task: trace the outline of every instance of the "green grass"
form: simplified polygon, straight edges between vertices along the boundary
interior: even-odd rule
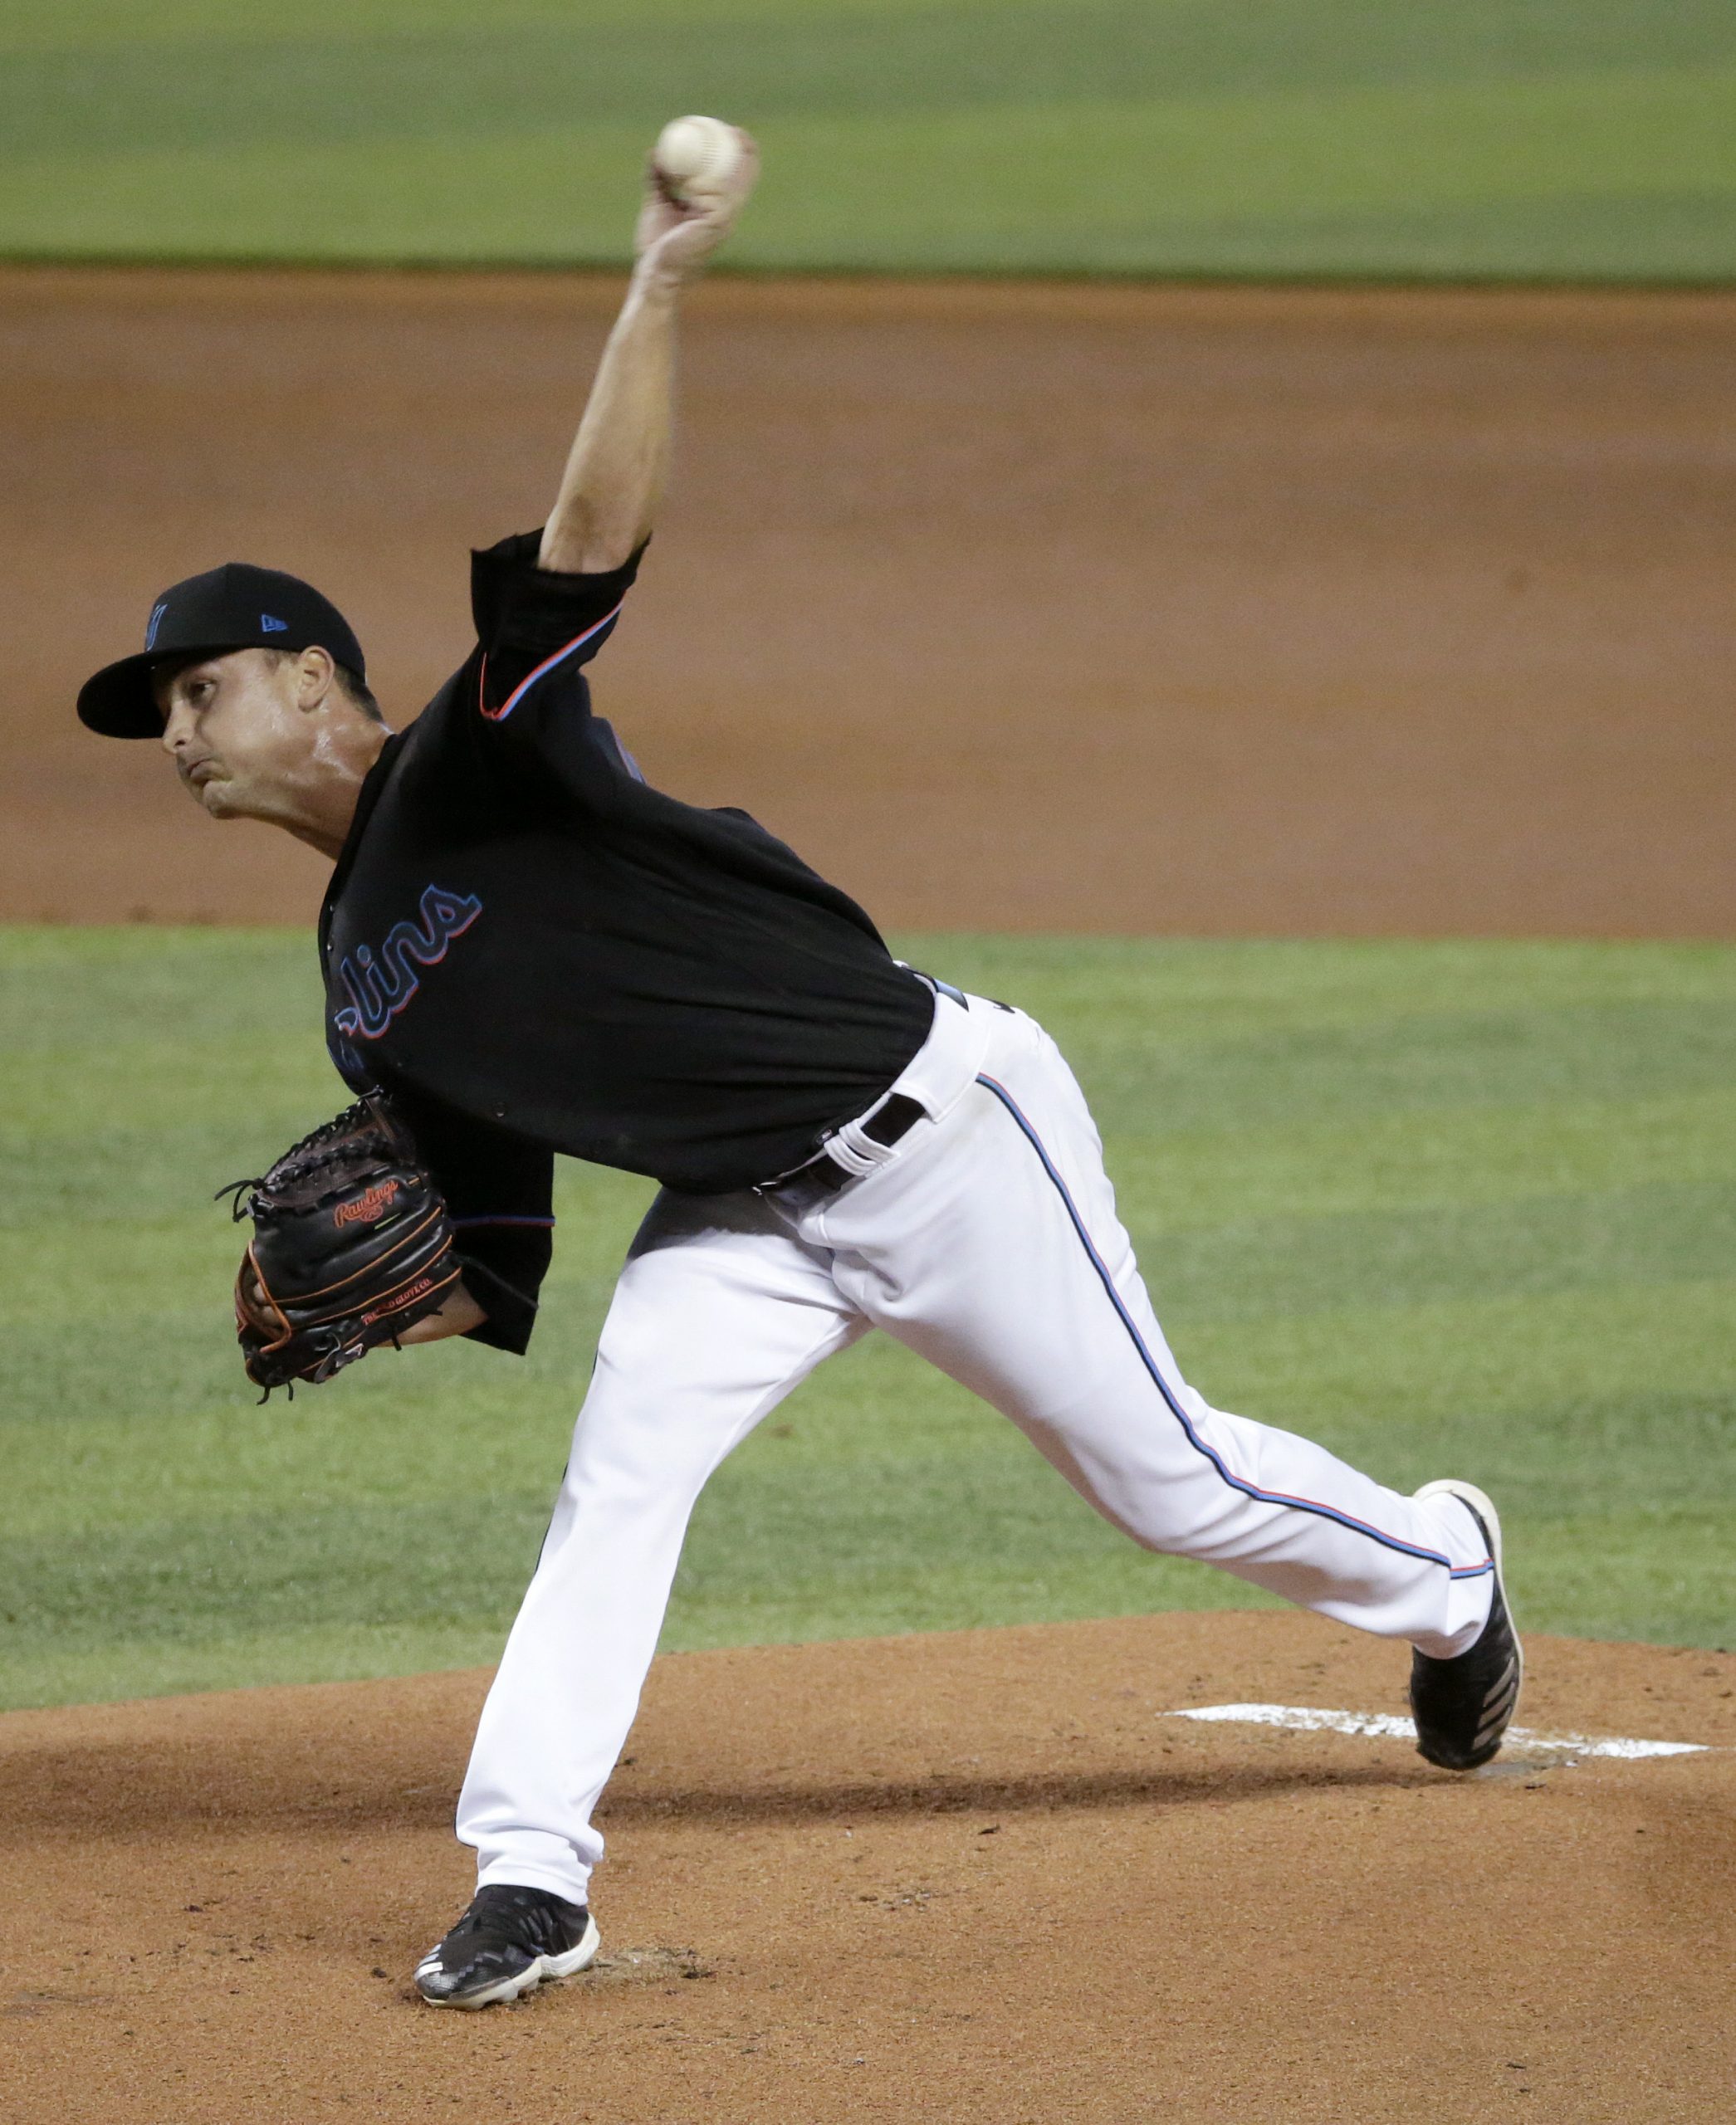
[[[0,252],[19,255],[606,263],[623,257],[638,167],[658,125],[682,110],[716,110],[754,128],[768,154],[763,191],[729,255],[736,265],[766,268],[1720,280],[1736,271],[1736,14],[1725,0],[1465,0],[1449,8],[1350,0],[508,0],[483,11],[449,0],[311,0],[291,12],[261,0],[12,0],[0,6]]]
[[[1395,1484],[1458,1470],[1491,1486],[1508,1512],[1517,1598],[1536,1627],[1703,1644],[1732,1642],[1736,1226],[1736,951],[1713,945],[1148,942],[932,937],[907,941],[918,963],[1029,1006],[1057,1033],[1093,1098],[1126,1218],[1181,1363],[1216,1402],[1307,1431]],[[410,1671],[491,1658],[534,1560],[614,1272],[647,1191],[628,1179],[563,1163],[558,1259],[531,1356],[521,1362],[467,1346],[375,1357],[325,1388],[257,1408],[241,1378],[227,1312],[237,1235],[209,1196],[339,1103],[320,1045],[311,947],[280,932],[0,930],[0,1702],[15,1705],[250,1683]],[[883,1339],[874,1338],[810,1380],[721,1472],[701,1505],[666,1639],[682,1647],[1249,1603],[1249,1590],[1202,1567],[1144,1556],[1093,1517],[1005,1424]]]

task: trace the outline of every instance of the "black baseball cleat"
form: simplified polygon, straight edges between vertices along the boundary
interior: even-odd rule
[[[414,1981],[424,2001],[433,2005],[477,2009],[517,1998],[545,1980],[570,1976],[592,1961],[601,1943],[599,1931],[587,1908],[538,1888],[511,1883],[482,1887],[462,1917],[417,1967]]]
[[[1485,1627],[1472,1647],[1453,1658],[1435,1658],[1414,1649],[1409,1695],[1421,1755],[1435,1766],[1460,1771],[1474,1769],[1494,1757],[1518,1705],[1523,1675],[1523,1654],[1504,1594],[1500,1525],[1492,1503],[1483,1492],[1465,1481],[1442,1479],[1425,1484],[1415,1494],[1420,1497],[1448,1492],[1462,1501],[1479,1523],[1494,1561],[1491,1607]]]

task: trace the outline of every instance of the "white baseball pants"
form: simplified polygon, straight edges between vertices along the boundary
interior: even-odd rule
[[[1029,1017],[981,999],[939,998],[930,1039],[894,1088],[918,1100],[929,1116],[888,1150],[850,1126],[833,1148],[863,1176],[829,1195],[797,1180],[771,1193],[656,1199],[637,1238],[614,1297],[548,1536],[482,1715],[458,1810],[458,1836],[478,1851],[481,1882],[536,1885],[580,1903],[604,1848],[592,1813],[624,1743],[656,1644],[692,1507],[721,1460],[820,1361],[877,1326],[1003,1411],[1096,1509],[1147,1549],[1204,1560],[1328,1615],[1446,1657],[1467,1648],[1487,1619],[1489,1556],[1469,1511],[1449,1495],[1420,1500],[1385,1488],[1302,1438],[1212,1408],[1182,1379],[1147,1297],[1102,1164],[1102,1146],[1080,1090],[1053,1042]]]

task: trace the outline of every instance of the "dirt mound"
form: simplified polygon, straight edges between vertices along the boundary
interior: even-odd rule
[[[745,804],[889,925],[1136,932],[1732,935],[1736,924],[1727,797],[1736,768],[1728,457],[1736,296],[716,282],[697,297],[687,339],[678,478],[645,575],[597,672],[600,703],[658,781],[697,802]],[[232,557],[293,569],[322,584],[357,624],[388,711],[407,721],[468,647],[465,549],[540,519],[621,282],[570,277],[29,271],[0,271],[0,618],[8,649],[7,788],[0,799],[0,917],[308,921],[324,879],[320,861],[279,833],[198,818],[152,747],[99,741],[71,720],[77,683],[139,642],[152,598],[170,580]]]
[[[1723,2114],[1736,2069],[1727,1991],[1736,1905],[1736,1657],[1538,1639],[1523,1717],[1533,1732],[1702,1742],[1709,1752],[1626,1761],[1531,1743],[1469,1779],[1430,1771],[1401,1739],[1176,1718],[1178,1707],[1270,1702],[1390,1714],[1401,1709],[1403,1653],[1295,1615],[1222,1613],[664,1658],[606,1806],[612,1855],[596,1890],[606,1958],[593,1975],[481,2016],[433,2014],[414,2001],[407,1971],[467,1898],[467,1858],[450,1840],[449,1810],[486,1676],[469,1673],[16,1714],[0,1721],[7,1938],[0,1972],[0,2114],[22,2125],[291,2125],[327,2118],[593,2120],[599,2125],[832,2125],[834,2120],[1188,2119],[1191,2125],[1467,2125],[1509,2114],[1538,2125],[1699,2119]]]

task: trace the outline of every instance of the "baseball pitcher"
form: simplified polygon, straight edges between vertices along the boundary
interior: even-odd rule
[[[543,1551],[488,1696],[457,1810],[457,1834],[480,1860],[475,1900],[415,1973],[429,2004],[478,2008],[583,1967],[599,1947],[589,1883],[604,1849],[592,1817],[634,1717],[692,1507],[712,1471],[809,1372],[873,1328],[892,1335],[1002,1411],[1100,1513],[1148,1550],[1201,1559],[1326,1615],[1409,1644],[1418,1747],[1433,1764],[1469,1769],[1494,1756],[1517,1702],[1521,1654],[1504,1595],[1498,1521],[1480,1491],[1454,1480],[1401,1496],[1299,1437],[1215,1409],[1181,1376],[1142,1282],[1084,1097],[1053,1041],[1028,1015],[898,964],[863,910],[743,811],[697,808],[649,785],[590,699],[584,672],[615,628],[647,546],[669,457],[678,300],[738,217],[756,173],[753,144],[737,133],[706,181],[678,187],[653,163],[637,233],[637,261],[545,526],[474,554],[472,653],[407,729],[383,721],[352,630],[320,594],[287,574],[234,563],[165,590],[149,615],[144,649],[95,674],[77,706],[94,730],[161,743],[190,797],[212,817],[272,821],[332,862],[319,932],[330,1051],[357,1102],[247,1190],[255,1228],[237,1288],[247,1370],[261,1385],[325,1377],[376,1345],[460,1335],[522,1353],[551,1250],[553,1155],[619,1166],[662,1184],[619,1278]]]

